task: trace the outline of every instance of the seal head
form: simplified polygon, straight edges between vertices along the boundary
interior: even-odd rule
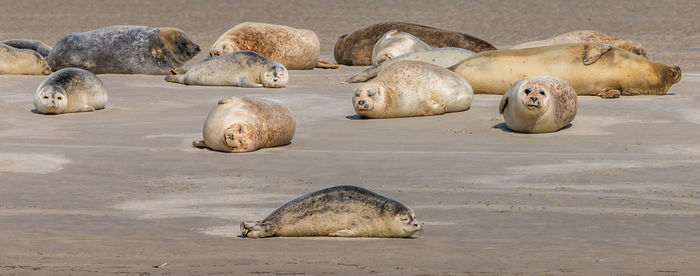
[[[66,90],[61,86],[55,86],[45,86],[39,90],[35,98],[34,105],[37,111],[38,112],[44,114],[58,114],[62,113],[67,105],[67,101]]]
[[[265,87],[274,88],[281,88],[286,86],[288,82],[289,77],[287,69],[281,64],[277,63],[270,63],[261,71],[260,80],[261,84]]]
[[[363,116],[371,112],[376,109],[381,109],[381,107],[386,106],[387,96],[386,92],[383,86],[375,83],[368,83],[363,85],[362,85],[355,89],[355,93],[352,100],[355,109],[358,114]]]

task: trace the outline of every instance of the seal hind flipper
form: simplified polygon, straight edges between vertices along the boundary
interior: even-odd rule
[[[240,226],[242,237],[257,238],[261,238],[273,236],[277,230],[277,228],[275,224],[268,221],[264,222],[256,221],[243,221]]]
[[[382,67],[380,66],[373,66],[369,68],[368,68],[356,75],[351,77],[344,81],[344,83],[354,83],[365,82],[377,76],[379,72],[380,72]]]
[[[335,69],[339,68],[339,65],[335,63],[330,62],[325,60],[319,59],[316,65],[316,68],[329,69]]]
[[[173,74],[169,75],[164,78],[165,81],[170,82],[176,83],[185,84],[184,79],[185,79],[185,75],[184,75]],[[172,71],[170,72],[172,73]]]
[[[205,148],[207,147],[204,140],[197,140],[193,141],[192,145],[195,147],[200,148]]]
[[[605,44],[586,44],[583,51],[582,59],[585,65],[589,65],[595,62],[604,54],[612,49],[612,46]]]

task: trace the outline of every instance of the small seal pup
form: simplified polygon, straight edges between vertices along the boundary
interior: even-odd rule
[[[37,112],[44,114],[56,114],[78,112],[89,112],[104,108],[108,100],[108,96],[102,81],[94,74],[88,71],[77,68],[65,68],[55,72],[50,75],[41,83],[37,89],[34,104]]]
[[[86,32],[69,34],[60,39],[54,47],[48,58],[49,64],[53,70],[69,67],[81,68],[97,74],[138,74],[167,75],[172,69],[176,69],[199,53],[200,49],[183,31],[175,28],[153,28],[144,26],[120,25],[105,27]]]
[[[0,41],[0,44],[4,44],[18,49],[26,49],[33,50],[37,52],[45,59],[47,58],[51,51],[52,47],[38,40],[20,39],[11,39],[7,40]]]
[[[375,66],[385,61],[404,54],[414,52],[428,50],[432,48],[427,44],[411,34],[394,30],[390,30],[383,35],[377,42],[373,48],[371,62],[373,66]]]
[[[248,87],[259,87],[278,88],[286,86],[288,79],[288,72],[283,65],[272,61],[252,51],[245,50],[208,58],[192,66],[186,73],[182,74],[176,70],[171,71],[171,75],[165,77],[166,81],[191,85],[231,86]]]
[[[258,53],[266,57],[271,60],[282,64],[289,70],[310,70],[316,67],[321,68],[333,69],[338,68],[338,65],[324,60],[319,59],[320,51],[320,42],[317,35],[313,31],[305,29],[298,29],[287,26],[252,22],[244,22],[233,27],[220,36],[212,46],[210,52],[210,56],[216,56],[241,50],[250,50]]]
[[[219,101],[217,106],[210,112],[204,124],[203,131],[203,140],[194,141],[193,146],[201,148],[206,147],[213,150],[225,152],[249,152],[262,148],[279,146],[289,144],[294,136],[296,122],[293,115],[287,106],[279,101],[271,99],[246,97],[242,98],[232,97]]]
[[[476,53],[465,49],[452,47],[445,47],[409,53],[398,56],[384,62],[379,65],[373,66],[346,80],[345,83],[353,83],[364,82],[377,76],[380,71],[397,62],[404,61],[420,61],[430,63],[445,68],[451,67]]]
[[[0,74],[32,75],[47,75],[51,73],[51,69],[44,58],[40,54],[35,51],[26,49],[18,49],[4,44],[0,44]]]
[[[532,76],[553,76],[565,80],[574,88],[578,95],[595,95],[605,98],[616,98],[622,95],[665,95],[671,86],[681,80],[681,67],[672,67],[651,61],[616,47],[606,44],[584,43],[565,44],[522,49],[492,51],[479,53],[450,68],[459,75],[468,80],[477,94],[503,94],[518,80]]]
[[[537,76],[519,80],[504,94],[499,105],[499,113],[503,115],[507,126],[512,130],[520,132],[533,133],[537,133],[554,132],[568,125],[575,117],[577,110],[577,98],[576,91],[565,81],[561,79],[549,76]]]
[[[644,46],[640,43],[633,40],[621,39],[615,38],[599,32],[590,30],[581,30],[579,31],[574,31],[562,34],[558,36],[542,40],[527,42],[513,46],[511,49],[517,49],[528,48],[552,45],[581,42],[596,43],[605,43],[628,51],[634,54],[647,58],[647,52]]]
[[[374,79],[357,87],[352,100],[354,109],[358,115],[368,118],[386,118],[435,115],[466,110],[470,107],[473,96],[473,91],[469,83],[462,78],[447,69],[423,62],[417,61],[401,61],[393,64],[385,69]]]
[[[395,238],[406,238],[422,230],[422,226],[415,217],[415,213],[408,207],[397,201],[385,197],[360,187],[352,186],[337,186],[310,193],[295,199],[285,204],[273,212],[262,221],[246,221],[241,223],[242,237],[259,238],[278,236],[296,237],[307,236],[362,237]]]
[[[445,30],[427,26],[402,22],[384,22],[371,25],[340,36],[335,44],[334,53],[335,59],[339,64],[361,66],[371,65],[371,59],[373,47],[382,35],[391,30],[395,30],[412,34],[422,41],[428,44],[431,48],[454,47],[466,49],[475,52],[479,52],[496,49],[494,46],[483,40],[467,34]]]

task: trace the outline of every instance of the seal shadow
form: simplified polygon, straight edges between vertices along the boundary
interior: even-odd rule
[[[357,114],[355,114],[351,115],[345,116],[346,119],[355,120],[367,120],[368,118],[361,117],[361,116]]]
[[[505,132],[521,134],[529,134],[531,133],[527,133],[514,131],[508,128],[505,122],[501,122],[501,123],[495,125],[491,128],[503,130],[501,131]],[[569,128],[574,124],[570,123],[556,131],[555,132],[561,131]]]

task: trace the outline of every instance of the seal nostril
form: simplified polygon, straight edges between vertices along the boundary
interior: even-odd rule
[[[358,105],[364,105],[365,101],[364,100],[360,100],[358,103]]]
[[[535,97],[530,97],[530,99],[534,102],[536,102],[538,99]]]

